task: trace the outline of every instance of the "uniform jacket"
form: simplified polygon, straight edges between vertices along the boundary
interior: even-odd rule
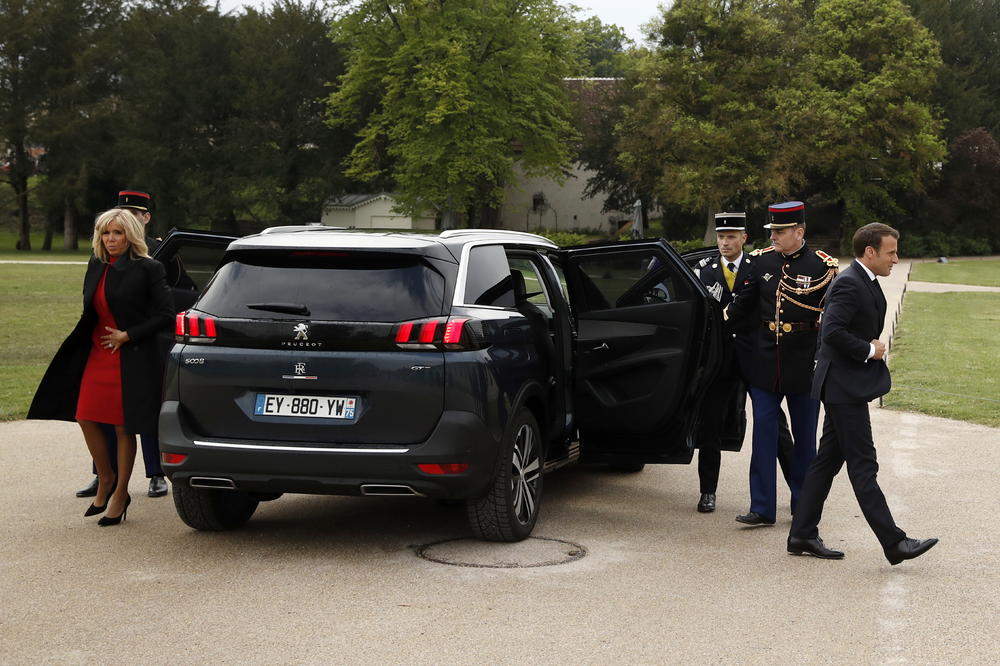
[[[826,299],[826,307],[822,321],[816,367],[811,396],[831,404],[867,402],[887,393],[891,385],[890,373],[884,360],[867,359],[870,349],[870,341],[878,338],[882,331],[887,305],[881,290],[855,261],[834,280]]]
[[[156,334],[161,330],[170,328],[174,315],[172,295],[165,282],[165,270],[162,264],[150,258],[131,259],[126,252],[109,268],[105,286],[105,295],[119,329],[128,332],[129,341],[120,347],[124,418],[126,432],[135,433],[155,431],[162,397],[163,356]],[[93,298],[106,265],[93,256],[88,264],[83,287],[83,312],[76,326],[60,347],[40,383],[28,412],[28,418],[74,421],[82,377],[92,343],[91,337],[97,318]]]
[[[724,346],[723,375],[729,377],[738,376],[744,379],[749,371],[753,352],[753,328],[732,319],[726,321],[725,330],[727,337],[732,338],[733,344]],[[702,260],[698,265],[700,281],[719,302],[722,308],[726,308],[733,300],[733,292],[729,288],[724,275],[723,266],[726,260],[719,254]],[[734,290],[749,277],[752,263],[749,253],[745,253],[737,270],[734,285]]]
[[[837,260],[821,251],[814,251],[805,244],[795,252],[786,256],[770,247],[751,252],[752,265],[749,275],[737,289],[728,311],[729,316],[749,327],[755,328],[755,348],[747,379],[751,385],[781,394],[803,394],[811,391],[813,369],[818,332],[818,323],[827,289],[836,273]]]

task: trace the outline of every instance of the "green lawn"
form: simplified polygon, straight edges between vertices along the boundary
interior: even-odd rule
[[[44,251],[40,250],[45,235],[41,232],[31,234],[32,251],[19,251],[15,249],[18,236],[15,232],[3,229],[0,233],[0,260],[13,261],[87,261],[91,253],[90,237],[79,239],[79,249],[75,251],[66,250],[62,249],[63,240],[61,235],[54,237],[52,251]]]
[[[927,262],[913,263],[910,275],[910,280],[932,282],[1000,287],[1000,260],[992,259],[988,260],[976,260],[954,261],[944,264],[933,262]]]
[[[890,357],[893,388],[883,401],[887,407],[1000,427],[1000,339],[996,336],[1000,325],[1000,293],[971,293],[953,292],[941,294],[912,292],[906,294]]]
[[[0,319],[4,324],[0,329],[0,420],[23,419],[40,379],[56,350],[78,320],[82,309],[82,288],[85,266],[21,265],[0,265]]]

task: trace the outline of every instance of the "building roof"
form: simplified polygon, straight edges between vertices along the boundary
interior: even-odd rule
[[[369,193],[363,194],[349,194],[328,199],[325,204],[325,209],[342,210],[354,210],[369,203],[379,200],[387,200],[394,201],[394,196],[390,193],[383,192],[374,194]]]

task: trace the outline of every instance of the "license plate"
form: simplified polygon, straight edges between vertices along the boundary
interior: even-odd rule
[[[264,416],[275,416],[303,418],[353,419],[359,402],[357,397],[341,397],[294,395],[264,394],[257,394],[254,414]]]

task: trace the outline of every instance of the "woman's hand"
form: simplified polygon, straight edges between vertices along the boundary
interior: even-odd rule
[[[129,341],[128,332],[106,326],[105,328],[109,333],[100,338],[103,347],[110,349],[112,353],[115,353],[124,343]]]

